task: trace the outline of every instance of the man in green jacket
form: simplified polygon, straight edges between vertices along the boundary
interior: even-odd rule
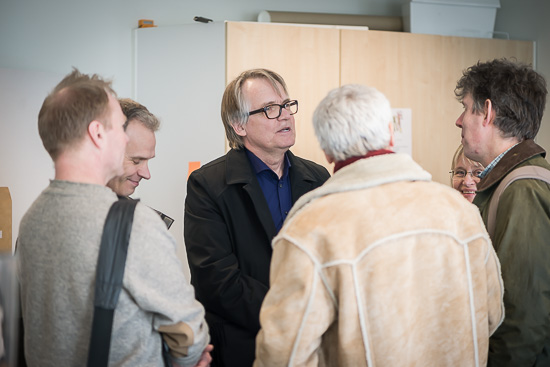
[[[544,181],[529,178],[515,181],[500,196],[492,241],[500,261],[504,283],[505,320],[489,341],[489,366],[550,366],[550,185]],[[544,78],[528,66],[501,59],[477,64],[465,70],[456,87],[455,94],[464,107],[464,111],[456,121],[456,125],[461,129],[465,155],[470,159],[481,162],[486,168],[480,175],[481,179],[474,202],[479,208],[484,221],[487,226],[489,202],[499,184],[508,173],[521,166],[537,166],[550,169],[550,165],[544,158],[547,152],[533,141],[538,132],[546,102],[547,90]]]

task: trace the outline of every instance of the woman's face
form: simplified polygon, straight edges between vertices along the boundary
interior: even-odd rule
[[[477,184],[480,180],[479,175],[483,170],[483,166],[480,164],[473,164],[466,160],[463,154],[457,159],[452,178],[452,187],[457,190],[470,202],[474,200],[477,188]]]

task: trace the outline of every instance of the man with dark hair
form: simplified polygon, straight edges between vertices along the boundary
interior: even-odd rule
[[[125,153],[125,158],[123,164],[124,174],[113,178],[106,184],[121,198],[131,199],[129,196],[133,194],[142,179],[150,180],[151,176],[148,165],[149,161],[155,157],[155,151],[156,143],[155,132],[159,129],[160,123],[156,116],[149,112],[147,108],[134,100],[127,98],[120,98],[119,102],[126,119],[125,131],[129,138]],[[174,219],[155,209],[169,229],[172,224]]]
[[[110,180],[108,186],[120,196],[126,197],[134,193],[141,179],[149,180],[151,176],[148,165],[149,160],[155,157],[155,148],[156,144],[155,133],[159,128],[160,122],[153,114],[148,111],[146,107],[130,99],[118,99],[123,112],[127,119],[126,126],[126,133],[129,137],[129,141],[126,148],[125,157],[123,165],[125,173]]]
[[[281,227],[293,203],[305,193],[322,185],[329,177],[327,170],[321,166],[296,156],[288,150],[295,144],[295,126],[294,115],[298,110],[298,101],[289,98],[285,82],[277,73],[263,68],[243,72],[227,86],[222,99],[221,115],[231,149],[226,155],[211,162],[191,174],[188,181],[184,223],[184,236],[191,274],[191,280],[196,290],[197,298],[205,307],[214,346],[213,364],[217,366],[252,366],[255,353],[255,338],[259,328],[259,310],[269,286],[269,270],[272,251],[271,241]]]
[[[490,340],[489,366],[550,366],[550,185],[541,179],[527,178],[515,181],[502,192],[498,205],[492,241],[501,263],[504,283],[505,320]],[[479,208],[486,226],[489,219],[489,204],[498,186],[508,174],[521,167],[538,167],[550,170],[550,165],[544,158],[547,152],[533,141],[539,129],[545,106],[547,93],[546,83],[543,77],[528,66],[502,59],[477,64],[465,70],[456,87],[455,94],[464,107],[464,111],[456,121],[456,125],[462,129],[462,140],[465,156],[485,166],[474,202]]]
[[[107,213],[117,197],[113,191],[105,186],[108,181],[123,172],[122,163],[128,138],[124,130],[126,119],[110,85],[96,75],[90,77],[74,70],[46,97],[38,117],[39,132],[44,145],[54,162],[55,178],[33,203],[21,221],[17,250],[24,331],[25,360],[29,366],[82,366],[87,359],[92,326],[96,269],[100,244]],[[135,209],[121,291],[114,316],[109,361],[109,365],[148,366],[163,366],[162,339],[170,349],[169,358],[175,366],[205,366],[209,364],[208,328],[204,319],[204,309],[194,298],[193,288],[187,282],[176,254],[176,243],[157,214],[139,202]]]

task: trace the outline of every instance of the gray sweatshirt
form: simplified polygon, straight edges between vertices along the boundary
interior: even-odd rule
[[[94,280],[99,247],[104,224],[109,208],[118,198],[108,187],[63,181],[52,181],[34,202],[21,221],[17,250],[21,287],[21,295],[25,334],[25,353],[28,366],[82,366],[86,364],[93,313]],[[113,366],[163,366],[159,329],[170,334],[176,362],[187,367],[196,364],[209,341],[208,329],[204,319],[204,308],[195,300],[194,290],[184,275],[176,251],[176,243],[157,214],[144,205],[138,203],[135,213],[123,282],[123,287],[114,317],[109,364]]]

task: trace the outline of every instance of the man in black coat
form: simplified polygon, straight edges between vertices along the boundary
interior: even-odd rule
[[[259,315],[261,305],[269,286],[269,271],[272,252],[271,241],[281,227],[291,207],[300,196],[322,185],[330,176],[324,167],[296,156],[288,150],[295,142],[295,126],[294,115],[298,110],[298,101],[289,99],[286,85],[281,76],[267,69],[252,69],[244,72],[227,86],[222,101],[222,118],[231,150],[225,155],[207,164],[191,174],[188,181],[184,220],[184,237],[191,274],[191,281],[195,288],[197,299],[204,305],[214,347],[212,366],[252,366],[255,354],[255,337],[260,328]]]

